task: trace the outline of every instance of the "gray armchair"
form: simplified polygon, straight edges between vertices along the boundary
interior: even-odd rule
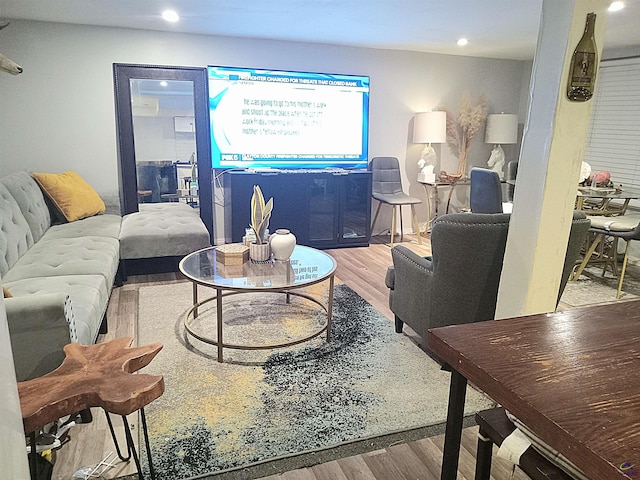
[[[432,257],[422,257],[400,244],[392,248],[393,267],[388,268],[386,284],[390,290],[389,305],[395,317],[396,332],[401,333],[405,322],[421,337],[426,338],[428,329],[454,324],[461,324],[494,319],[498,291],[509,224],[510,214],[486,214],[462,213],[440,216],[434,223],[431,234]],[[591,221],[581,211],[575,211],[562,276],[558,300],[576,261]]]
[[[458,324],[493,319],[507,236],[510,214],[486,214],[460,213],[440,216],[434,222],[431,233],[432,257],[423,258],[400,244],[391,250],[393,265],[387,272],[386,284],[390,289],[389,305],[395,316],[396,331],[401,332],[405,322],[419,335],[426,339],[427,329],[453,324]]]

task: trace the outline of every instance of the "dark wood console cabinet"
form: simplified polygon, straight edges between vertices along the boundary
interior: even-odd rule
[[[263,172],[231,171],[226,173],[224,182],[225,194],[225,227],[231,231],[232,243],[241,242],[250,221],[250,204],[254,185],[260,186],[266,200],[273,196],[274,206],[269,228],[272,233],[279,228],[286,228],[295,234],[298,244],[321,248],[332,248],[348,246],[368,246],[370,239],[371,197],[371,172],[364,170],[351,171],[338,173],[324,170],[312,171],[305,170],[301,172]]]

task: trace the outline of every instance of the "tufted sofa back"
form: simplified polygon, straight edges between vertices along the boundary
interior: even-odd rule
[[[9,269],[41,238],[51,225],[51,218],[41,190],[35,181],[28,172],[22,171],[0,178],[0,276],[4,276]]]
[[[4,177],[0,179],[0,183],[4,184],[18,204],[32,232],[34,243],[38,242],[51,225],[51,219],[50,212],[41,189],[29,172],[25,171],[20,171]]]

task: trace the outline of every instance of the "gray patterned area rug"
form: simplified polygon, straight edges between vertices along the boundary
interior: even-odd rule
[[[594,266],[586,268],[583,273],[576,281],[568,281],[560,301],[560,307],[564,304],[572,307],[576,307],[607,303],[640,299],[640,266],[629,263],[623,281],[622,291],[620,299],[616,299],[619,277],[614,275],[609,268],[603,275],[602,267],[598,266]]]
[[[173,480],[232,472],[231,478],[250,478],[240,473],[248,466],[297,455],[314,451],[319,461],[323,450],[357,441],[443,423],[446,417],[449,375],[405,335],[395,333],[392,323],[343,283],[335,286],[332,338],[328,344],[323,336],[297,346],[271,350],[224,350],[224,364],[216,361],[215,347],[185,336],[182,315],[191,305],[191,283],[183,282],[177,284],[140,287],[138,322],[138,344],[161,341],[165,347],[143,372],[162,374],[165,379],[165,394],[145,408],[151,440],[153,462],[158,479]],[[322,326],[327,316],[310,301],[295,297],[287,305],[284,294],[238,294],[224,299],[224,342],[267,344],[300,338]],[[494,406],[491,400],[469,387],[466,405],[466,415]],[[200,309],[198,328],[215,336],[213,306]],[[317,284],[309,293],[317,297],[326,296],[326,287]],[[210,293],[201,287],[201,298]],[[376,442],[367,442],[373,450]]]

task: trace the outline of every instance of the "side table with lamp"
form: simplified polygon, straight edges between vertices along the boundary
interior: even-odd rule
[[[487,164],[490,169],[498,173],[500,180],[504,180],[505,153],[501,145],[506,144],[516,144],[518,132],[518,116],[514,114],[499,113],[501,114],[492,114],[488,115],[486,120],[485,143],[493,144],[494,146]]]
[[[446,201],[445,213],[449,214],[449,207],[454,190],[457,185],[470,185],[470,180],[460,180],[454,183],[438,181],[422,181],[419,176],[418,182],[421,183],[425,191],[426,196],[427,216],[426,232],[428,232],[432,223],[438,216],[438,209],[439,197],[438,190],[442,188],[448,188],[449,190]],[[431,212],[431,192],[433,192],[434,202],[434,211],[432,216]]]
[[[414,119],[413,138],[413,143],[421,143],[425,144],[418,165],[421,170],[418,174],[417,181],[422,184],[425,190],[426,197],[427,219],[425,233],[429,231],[431,222],[431,204],[429,192],[429,186],[435,186],[435,216],[437,216],[437,187],[436,176],[434,170],[437,164],[437,155],[430,143],[446,143],[446,111],[429,111],[416,114]]]

